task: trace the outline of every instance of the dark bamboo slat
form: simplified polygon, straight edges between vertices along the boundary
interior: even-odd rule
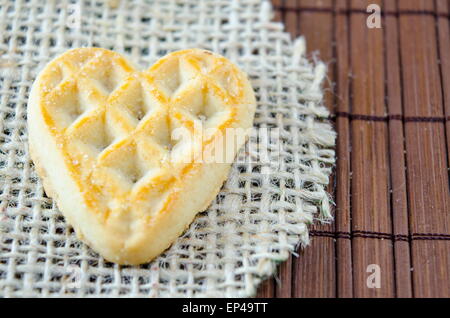
[[[352,144],[352,207],[352,230],[383,232],[391,232],[392,228],[389,197],[388,128],[386,122],[376,122],[353,120],[351,124]],[[366,25],[367,15],[363,13],[352,13],[350,20],[350,61],[352,76],[352,113],[356,114],[380,116],[384,115],[386,111],[385,99],[384,68],[383,33],[382,29],[369,29]],[[388,240],[368,240],[364,238],[355,238],[352,243],[353,261],[354,297],[394,297],[394,279],[392,242]],[[368,288],[366,283],[368,275],[367,271],[372,264],[378,265],[381,272],[381,281],[380,288]],[[359,0],[351,0],[351,9],[357,9],[364,10],[369,4],[374,3],[381,5],[381,1]]]
[[[338,159],[336,167],[336,210],[335,221],[336,231],[347,233],[351,231],[351,211],[350,207],[351,175],[351,158],[350,153],[351,145],[350,122],[348,117],[338,117],[336,120],[336,129],[338,133],[336,154]],[[347,15],[336,14],[338,12],[348,9],[347,1],[335,1],[335,26],[336,88],[336,111],[350,113],[350,62],[349,45],[350,21]],[[353,296],[352,246],[351,240],[341,238],[337,238],[336,251],[337,293],[337,297],[348,298]]]
[[[391,204],[393,224],[393,234],[398,235],[405,236],[409,235],[409,225],[407,199],[407,192],[405,166],[404,126],[403,121],[389,121],[389,140],[390,162],[391,192]],[[384,45],[386,49],[386,69],[387,103],[389,115],[393,116],[403,114],[401,78],[399,47],[398,20],[397,16],[385,16],[385,40]],[[410,246],[408,241],[396,241],[394,245],[396,296],[403,298],[408,298],[412,297],[412,290],[410,252]],[[398,9],[396,1],[385,1],[385,10],[391,12],[397,12]]]
[[[292,278],[292,272],[293,256],[291,255],[288,260],[280,265],[277,277],[277,284],[275,292],[275,296],[278,298],[288,298],[292,297],[292,287],[293,283]]]
[[[437,0],[436,5],[436,11],[438,15],[438,24],[437,28],[438,33],[439,53],[439,57],[441,65],[442,90],[444,98],[444,112],[447,118],[450,118],[450,26],[449,19],[444,16],[445,15],[449,16],[450,12],[450,2],[446,0]],[[447,151],[448,164],[450,167],[450,119],[446,123]]]
[[[445,128],[443,123],[407,123],[405,127],[408,191],[408,205],[410,216],[410,232],[415,233],[450,233],[450,214],[448,171],[446,151]],[[409,116],[443,116],[443,101],[439,66],[437,62],[439,57],[438,53],[436,27],[436,18],[430,15],[401,15],[399,23],[403,80],[404,113]],[[416,297],[425,297],[450,296],[450,246],[448,241],[424,241],[412,241],[413,290]],[[434,1],[412,0],[399,0],[399,10],[435,10]]]

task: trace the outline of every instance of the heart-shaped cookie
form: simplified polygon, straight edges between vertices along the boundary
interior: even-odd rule
[[[253,91],[245,74],[224,57],[199,49],[190,49],[172,53],[159,60],[148,71],[138,72],[123,56],[108,50],[97,48],[80,48],[66,52],[49,63],[41,72],[33,85],[28,104],[29,147],[32,158],[48,195],[55,199],[60,209],[79,237],[108,260],[122,264],[138,264],[150,261],[170,246],[192,221],[196,213],[205,210],[217,194],[228,174],[231,164],[228,160],[204,160],[203,153],[226,152],[226,158],[233,158],[246,139],[238,137],[236,143],[216,142],[231,129],[247,132],[252,125],[256,103]]]

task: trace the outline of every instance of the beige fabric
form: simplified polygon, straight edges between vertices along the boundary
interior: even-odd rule
[[[0,134],[0,296],[78,296],[172,297],[209,296],[237,297],[253,295],[262,279],[274,273],[276,264],[286,259],[298,244],[308,244],[307,224],[318,218],[325,220],[330,218],[329,199],[325,190],[334,160],[333,144],[336,135],[326,120],[328,113],[323,105],[320,85],[325,75],[325,66],[321,63],[311,64],[304,58],[305,44],[303,38],[292,42],[282,25],[270,21],[272,14],[269,3],[254,0],[228,1],[167,0],[155,1],[84,1],[79,6],[67,1],[0,1],[0,112],[2,116]],[[105,261],[77,239],[52,201],[44,195],[42,185],[31,163],[27,145],[26,106],[31,85],[39,70],[54,57],[68,49],[82,46],[97,46],[111,49],[126,55],[142,68],[153,63],[168,52],[191,47],[205,48],[226,56],[248,73],[257,96],[255,128],[277,128],[280,138],[257,138],[255,131],[249,143],[258,146],[243,149],[220,193],[206,212],[199,215],[186,233],[166,252],[150,264],[139,266],[119,266]],[[258,156],[261,149],[269,149],[270,161],[248,160]]]

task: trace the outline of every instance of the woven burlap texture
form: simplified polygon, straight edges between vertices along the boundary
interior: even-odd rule
[[[328,113],[323,104],[321,85],[326,73],[324,63],[310,63],[305,57],[305,44],[302,38],[292,41],[282,24],[271,21],[273,12],[268,2],[251,0],[229,1],[186,0],[136,1],[8,1],[0,0],[0,135],[0,296],[13,297],[31,296],[44,297],[76,296],[183,297],[205,296],[232,297],[252,296],[263,279],[275,273],[276,264],[288,258],[299,244],[307,245],[309,239],[307,226],[316,220],[330,220],[330,200],[325,190],[334,160],[335,133],[327,121]],[[207,211],[198,215],[188,231],[168,250],[153,262],[140,266],[121,266],[107,262],[78,240],[53,201],[46,197],[29,155],[27,143],[26,108],[30,88],[37,74],[51,59],[69,49],[84,46],[96,46],[111,49],[126,55],[142,68],[146,68],[168,52],[193,47],[205,48],[226,56],[248,73],[258,101],[254,128],[277,128],[280,134],[279,140],[251,138],[261,148],[280,147],[279,155],[269,163],[270,173],[263,173],[266,164],[255,162],[247,164],[243,158],[255,155],[243,149],[220,193]]]

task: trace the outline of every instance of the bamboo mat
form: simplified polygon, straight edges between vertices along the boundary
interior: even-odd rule
[[[333,194],[335,202],[335,223],[327,226],[317,226],[312,229],[313,240],[309,247],[280,266],[277,278],[266,281],[259,290],[258,297],[450,297],[450,198],[449,183],[450,147],[450,0],[273,0],[277,20],[284,22],[288,31],[294,36],[305,35],[310,52],[320,51],[320,58],[329,65],[326,103],[330,110],[338,133],[337,150],[337,165],[329,191]],[[367,8],[373,2],[382,7],[382,29],[370,29],[366,26]],[[381,271],[381,288],[368,288],[366,282],[370,274],[366,271],[370,264],[378,264]]]

